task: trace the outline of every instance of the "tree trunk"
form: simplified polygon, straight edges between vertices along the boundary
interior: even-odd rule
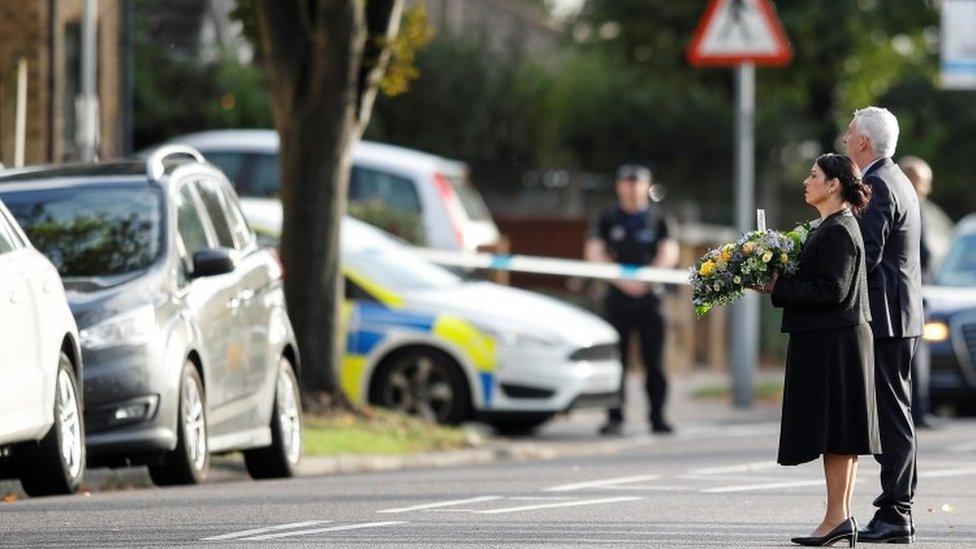
[[[336,374],[342,351],[339,329],[342,284],[339,274],[339,232],[345,209],[352,148],[364,129],[380,77],[389,56],[386,46],[396,31],[401,0],[257,0],[257,19],[268,66],[275,123],[280,137],[279,153],[283,218],[280,256],[285,270],[285,292],[289,314],[298,339],[302,366],[302,384],[306,409],[320,410],[342,401]]]

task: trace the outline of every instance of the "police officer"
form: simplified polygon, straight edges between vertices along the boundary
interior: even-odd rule
[[[617,205],[604,211],[592,228],[583,253],[589,261],[669,268],[676,266],[679,250],[671,217],[650,201],[652,174],[648,167],[637,164],[625,164],[618,169],[616,180]],[[651,432],[665,434],[674,431],[666,420],[664,411],[667,392],[667,381],[662,360],[665,330],[665,320],[661,310],[660,289],[643,282],[631,280],[615,280],[610,283],[604,305],[604,318],[619,332],[621,360],[626,364],[632,333],[638,335],[646,376],[645,385],[650,407]],[[621,385],[620,401],[616,407],[609,410],[608,421],[599,431],[604,435],[619,435],[622,430],[626,374]]]

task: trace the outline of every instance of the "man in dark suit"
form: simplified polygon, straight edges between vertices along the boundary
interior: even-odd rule
[[[911,412],[911,362],[923,330],[920,253],[921,231],[919,201],[910,181],[891,158],[895,151],[899,131],[897,119],[886,109],[873,107],[857,110],[844,138],[848,154],[859,166],[865,183],[871,186],[873,193],[869,206],[859,220],[865,247],[872,326],[875,342],[875,375],[882,453],[875,456],[881,467],[882,494],[874,501],[877,511],[868,525],[858,533],[858,541],[912,543],[915,533],[911,510],[917,481],[915,432]]]

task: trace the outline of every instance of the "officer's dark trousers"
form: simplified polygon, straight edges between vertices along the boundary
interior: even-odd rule
[[[912,358],[917,348],[918,338],[882,338],[875,340],[875,368],[876,392],[882,454],[874,456],[881,466],[881,482],[882,494],[873,502],[878,509],[875,516],[887,523],[898,525],[911,524],[911,509],[917,482],[915,430],[911,410],[911,370]]]
[[[662,362],[665,328],[665,322],[658,297],[652,294],[636,299],[611,290],[605,301],[604,318],[619,332],[620,342],[620,354],[622,362],[626,367],[632,334],[636,333],[639,338],[641,355],[645,370],[645,386],[649,403],[651,424],[656,425],[663,422],[664,418],[663,414],[667,392],[667,381]],[[623,422],[623,409],[625,400],[626,370],[625,367],[622,378],[619,407],[609,409],[609,420],[613,422]]]

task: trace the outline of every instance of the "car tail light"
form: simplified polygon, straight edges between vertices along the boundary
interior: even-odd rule
[[[453,187],[447,177],[440,173],[435,173],[434,178],[435,186],[447,210],[456,241],[460,247],[464,248],[464,241],[462,225],[458,210],[458,201]]]

